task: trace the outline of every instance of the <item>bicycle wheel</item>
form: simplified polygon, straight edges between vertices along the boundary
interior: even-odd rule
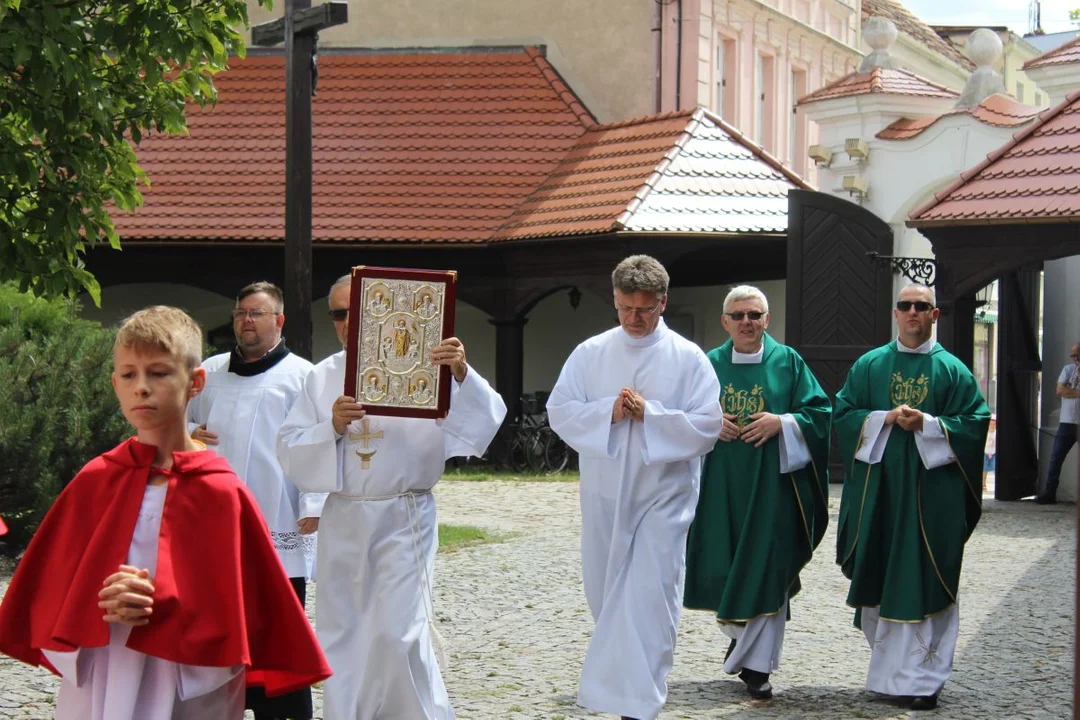
[[[528,434],[520,430],[515,433],[510,446],[508,461],[511,469],[517,471],[523,471],[529,467],[529,462],[527,452],[528,438]]]
[[[523,433],[523,438],[524,454],[526,459],[526,463],[529,469],[542,472],[545,468],[545,443],[543,433],[544,428],[530,429],[527,433]]]
[[[549,472],[560,472],[566,469],[570,462],[571,449],[556,433],[549,428],[544,428],[546,429],[544,444],[545,469]]]

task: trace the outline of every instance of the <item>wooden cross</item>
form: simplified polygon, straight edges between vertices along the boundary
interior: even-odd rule
[[[311,8],[311,0],[285,0],[285,13],[283,18],[256,26],[252,30],[253,45],[271,46],[285,42],[286,68],[286,170],[284,287],[285,293],[285,311],[290,320],[289,343],[293,352],[307,359],[312,357],[311,289],[312,275],[312,124],[311,101],[317,76],[315,63],[317,35],[320,30],[345,23],[347,19],[347,2],[330,2]]]
[[[357,448],[355,452],[361,459],[361,470],[370,469],[370,461],[378,449],[370,449],[370,441],[374,439],[382,439],[384,436],[383,430],[379,430],[372,432],[370,426],[370,420],[366,417],[361,421],[363,432],[349,432],[348,436],[350,440],[362,443],[362,448]]]

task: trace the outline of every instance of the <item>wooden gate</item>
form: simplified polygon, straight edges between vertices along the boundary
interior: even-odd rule
[[[872,213],[855,204],[825,193],[791,189],[788,198],[787,290],[785,342],[801,354],[831,398],[839,391],[853,362],[864,353],[889,341],[892,336],[893,275],[889,266],[874,262],[868,253],[892,255],[893,235],[890,226]],[[830,476],[833,482],[842,481],[843,473],[834,439]]]

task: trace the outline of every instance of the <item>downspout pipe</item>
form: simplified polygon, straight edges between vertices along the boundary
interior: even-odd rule
[[[653,31],[656,35],[655,104],[655,113],[659,115],[662,111],[663,64],[663,52],[664,6],[661,0],[654,0],[654,5],[656,8],[656,22]]]
[[[683,33],[683,0],[677,0],[677,24],[676,47],[676,67],[675,90],[675,111],[681,110],[681,76]]]

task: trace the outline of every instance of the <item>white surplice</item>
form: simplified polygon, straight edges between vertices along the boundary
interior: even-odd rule
[[[317,534],[300,535],[297,524],[300,518],[320,517],[326,494],[299,492],[293,481],[286,477],[276,456],[276,441],[279,429],[302,390],[303,382],[313,367],[309,361],[291,353],[262,373],[245,377],[229,371],[230,353],[223,353],[207,359],[203,364],[208,374],[205,389],[188,404],[189,431],[201,425],[218,435],[219,445],[208,447],[226,459],[236,474],[251,490],[268,525],[275,547],[289,578],[314,578]]]
[[[959,612],[957,603],[920,622],[902,622],[881,618],[877,608],[862,608],[861,625],[871,650],[871,657],[866,684],[867,690],[893,696],[927,696],[939,693],[951,673],[959,626]],[[914,433],[920,458],[927,469],[933,469],[956,461],[939,422],[931,414],[923,413],[923,427]],[[886,411],[872,411],[866,421],[861,446],[855,458],[869,464],[881,463],[893,425],[885,425]],[[914,350],[896,341],[898,352],[925,354],[932,352],[936,342],[932,338]]]
[[[344,392],[345,352],[340,352],[319,363],[305,381],[303,392],[280,430],[277,452],[287,475],[308,492],[329,492],[321,520],[316,599],[316,632],[334,674],[324,685],[324,711],[326,720],[451,720],[454,716],[431,643],[431,584],[437,547],[437,520],[432,490],[450,457],[483,454],[501,424],[506,410],[501,398],[472,367],[461,384],[451,379],[451,410],[444,420],[372,416],[353,422],[344,436],[337,436],[331,421],[332,404]]]
[[[736,640],[736,646],[724,661],[724,672],[735,675],[745,668],[769,674],[778,668],[782,651],[787,616],[786,601],[779,612],[753,618],[742,624],[721,623],[721,630],[729,637]],[[811,456],[800,427],[791,412],[779,416],[781,423],[779,439],[780,473],[784,475],[801,469],[810,463]],[[732,348],[732,364],[759,364],[763,361],[764,349],[763,344],[755,353],[742,353]]]
[[[63,677],[57,701],[56,720],[203,720],[207,718],[238,720],[244,716],[245,686],[244,666],[221,668],[182,665],[128,649],[126,644],[131,628],[126,625],[114,623],[109,625],[110,641],[106,647],[84,648],[71,652],[43,651],[47,658]],[[167,485],[147,485],[126,560],[126,564],[148,569],[152,578],[156,570],[159,532]]]
[[[567,361],[546,405],[551,426],[580,456],[582,527],[582,570],[586,597],[597,625],[584,662],[578,703],[592,710],[650,720],[658,715],[667,697],[666,678],[671,667],[682,600],[686,538],[697,504],[702,456],[713,447],[723,425],[718,378],[704,353],[694,344],[667,328],[662,319],[655,331],[642,338],[633,338],[617,327],[579,344]],[[625,386],[636,391],[646,400],[644,423],[626,419],[618,424],[610,423],[614,401]]]

